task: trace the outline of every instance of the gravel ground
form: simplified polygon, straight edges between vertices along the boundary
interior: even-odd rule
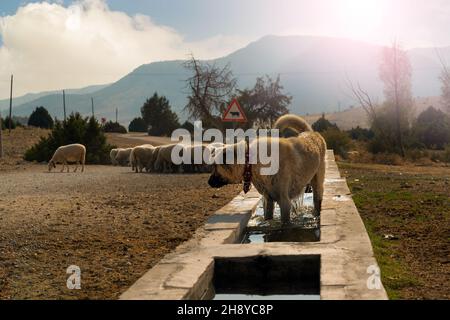
[[[130,168],[106,166],[87,166],[84,174],[72,173],[46,172],[47,166],[34,164],[15,170],[0,171],[0,299],[115,299],[144,273],[178,245],[189,239],[197,228],[204,224],[209,215],[230,201],[240,190],[240,186],[229,186],[218,191],[210,188],[207,184],[208,175],[180,175],[138,174],[132,173]],[[66,285],[67,275],[66,270],[71,264],[81,267],[81,290],[69,290]]]

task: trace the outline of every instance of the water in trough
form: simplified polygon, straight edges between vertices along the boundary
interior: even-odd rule
[[[291,225],[287,227],[281,225],[280,218],[280,209],[277,203],[275,206],[274,215],[274,219],[270,221],[264,220],[263,200],[260,202],[254,214],[248,224],[242,243],[285,242],[316,242],[320,241],[320,217],[314,216],[313,201],[313,193],[306,193],[294,201],[291,212]]]

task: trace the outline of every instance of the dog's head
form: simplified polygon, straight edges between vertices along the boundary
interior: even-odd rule
[[[238,184],[242,182],[243,176],[243,165],[237,163],[237,158],[236,145],[233,145],[222,148],[216,150],[214,156],[214,163],[212,166],[212,173],[208,181],[209,185],[214,188],[220,188],[226,185],[231,184]],[[233,162],[227,162],[227,153],[234,152],[234,158]]]

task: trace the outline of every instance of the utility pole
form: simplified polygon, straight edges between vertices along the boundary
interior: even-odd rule
[[[118,123],[118,108],[116,108],[116,123]]]
[[[66,122],[66,107],[65,94],[65,90],[63,90],[63,104],[64,118],[64,122]]]
[[[93,97],[91,97],[91,100],[92,114],[93,119],[95,117],[94,114],[94,101]]]
[[[11,75],[11,79],[10,94],[10,101],[9,118],[9,133],[11,133],[12,121],[12,102],[13,86],[13,75]]]

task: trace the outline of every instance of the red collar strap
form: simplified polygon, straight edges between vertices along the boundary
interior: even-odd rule
[[[246,144],[245,161],[243,177],[244,184],[243,185],[243,190],[246,195],[249,191],[251,187],[252,179],[252,165],[250,164],[249,157],[249,144],[248,140],[246,140]]]

